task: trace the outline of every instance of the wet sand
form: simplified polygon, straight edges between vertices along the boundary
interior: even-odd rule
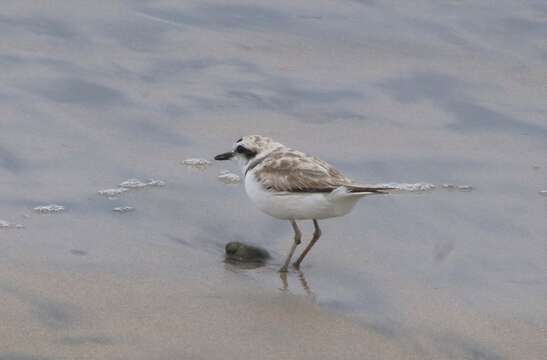
[[[547,47],[547,7],[538,1],[484,3],[379,1],[246,3],[235,2],[124,1],[115,6],[78,1],[33,2],[4,1],[0,14],[0,218],[10,225],[0,227],[0,359],[148,359],[152,358],[225,359],[241,358],[330,359],[542,359],[547,351],[547,198],[539,192],[547,189]],[[436,190],[365,198],[348,217],[321,222],[324,235],[301,269],[283,278],[276,271],[291,242],[291,227],[256,211],[239,185],[222,183],[217,177],[224,169],[238,174],[237,164],[214,163],[201,171],[181,164],[185,158],[211,158],[244,134],[265,134],[291,146],[328,160],[353,178],[368,183],[392,182],[472,185],[473,191]],[[244,269],[223,261],[224,244],[241,240],[267,248],[273,256],[266,266]],[[97,193],[133,178],[162,180],[166,185],[132,189],[112,199]],[[64,206],[62,213],[42,214],[32,209],[51,204]],[[312,224],[302,224],[305,236],[311,236]],[[114,212],[129,205],[134,211]]]

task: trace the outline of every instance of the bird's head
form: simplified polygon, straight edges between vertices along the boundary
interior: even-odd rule
[[[217,155],[214,159],[217,160],[228,160],[234,158],[238,160],[244,172],[248,164],[255,159],[261,158],[274,150],[283,146],[279,143],[275,142],[270,138],[258,135],[248,135],[250,136],[245,136],[239,139],[235,142],[231,151]]]

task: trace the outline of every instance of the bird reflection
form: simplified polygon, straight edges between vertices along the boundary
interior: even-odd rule
[[[296,278],[299,285],[305,293],[305,294],[315,300],[315,295],[311,289],[311,287],[303,271],[295,269],[294,271],[288,272],[277,272],[274,264],[269,264],[265,262],[246,262],[233,259],[226,257],[224,260],[225,269],[231,272],[242,274],[256,274],[257,271],[263,274],[268,274],[271,272],[279,276],[281,282],[281,286],[280,290],[286,292],[291,292],[291,288],[289,284],[289,278]],[[299,291],[299,288],[293,286],[293,291]],[[256,271],[249,271],[254,270]]]
[[[315,295],[312,290],[304,274],[301,270],[295,270],[293,273],[296,274],[299,283],[302,288],[307,295],[315,299]],[[289,275],[292,273],[286,272],[280,272],[278,273],[282,283],[282,288],[280,290],[290,292],[289,283]]]

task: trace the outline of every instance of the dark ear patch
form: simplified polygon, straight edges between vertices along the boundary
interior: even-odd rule
[[[237,140],[236,143],[237,143],[243,140],[243,138],[241,138]]]
[[[254,157],[257,153],[239,144],[235,150],[236,153],[238,153],[242,154],[249,159]]]

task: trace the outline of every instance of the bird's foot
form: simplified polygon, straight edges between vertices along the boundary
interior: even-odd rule
[[[283,266],[279,269],[279,273],[286,273],[288,272],[288,268],[285,264],[285,266]]]
[[[300,268],[300,263],[296,262],[295,261],[292,265],[294,269],[299,270]]]

